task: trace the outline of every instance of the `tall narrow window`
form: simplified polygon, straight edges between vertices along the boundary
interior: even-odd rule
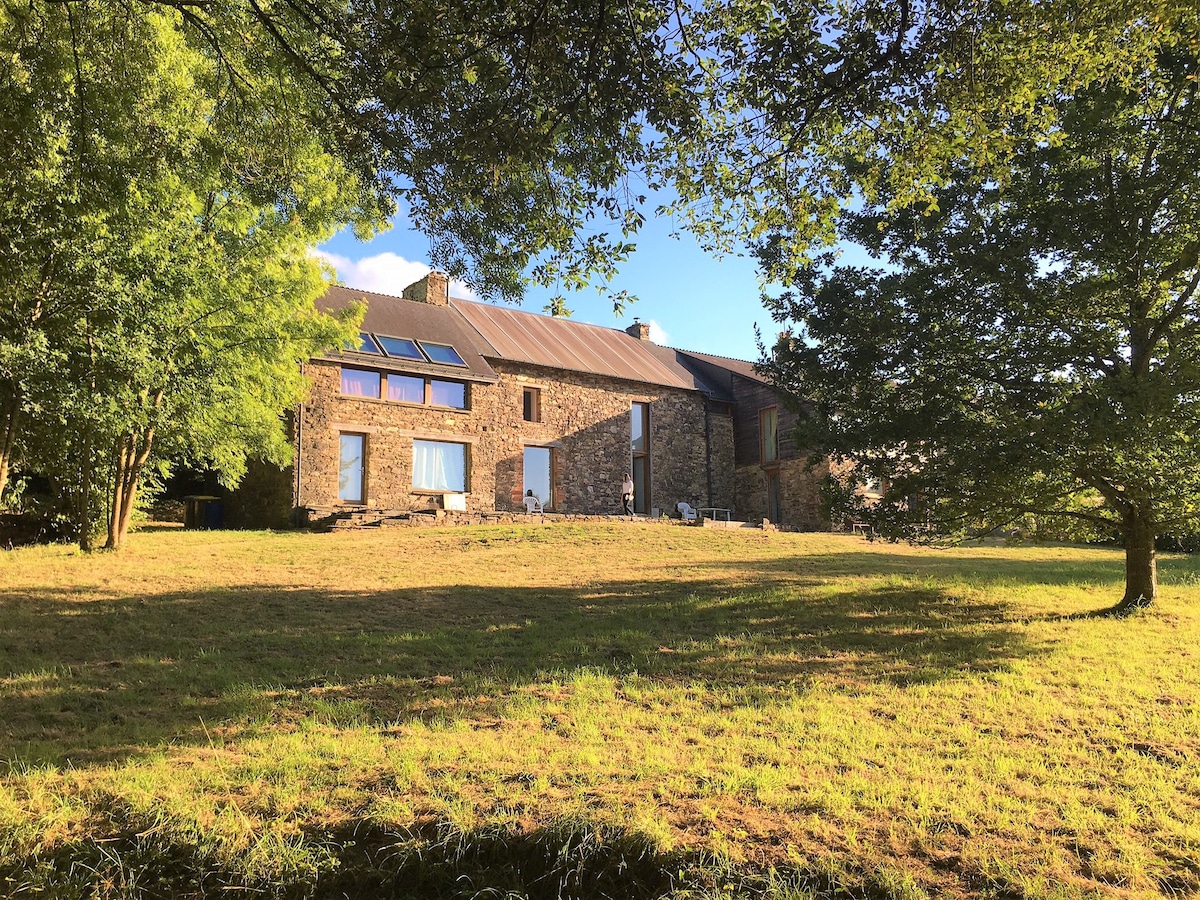
[[[523,389],[523,417],[526,422],[541,422],[541,391],[537,388],[527,387]]]
[[[760,411],[761,462],[764,464],[778,461],[778,426],[777,409],[773,407]]]
[[[413,440],[413,488],[421,490],[465,492],[467,488],[467,464],[466,445],[462,444],[436,441]]]
[[[631,409],[631,469],[634,486],[634,508],[637,513],[648,514],[651,508],[650,487],[651,483],[650,470],[650,409],[648,403],[634,402]]]
[[[767,504],[766,517],[773,523],[779,523],[781,519],[781,494],[780,475],[778,470],[770,470],[766,473],[767,479]]]
[[[360,504],[365,502],[365,462],[366,436],[362,434],[342,433],[340,437],[338,497],[343,502]]]
[[[526,446],[524,450],[524,466],[523,495],[527,495],[531,491],[539,500],[544,508],[550,508],[554,506],[552,479],[552,448]]]

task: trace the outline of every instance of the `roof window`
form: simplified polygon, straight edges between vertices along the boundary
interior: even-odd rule
[[[417,342],[420,348],[431,362],[465,367],[466,363],[452,346],[448,345],[425,342]]]
[[[370,333],[364,332],[360,332],[361,346],[356,346],[353,340],[348,341],[345,347],[346,350],[367,354],[376,355],[383,355]]]
[[[414,341],[406,339],[380,335],[376,335],[376,339],[387,355],[392,357],[424,361],[422,354]]]

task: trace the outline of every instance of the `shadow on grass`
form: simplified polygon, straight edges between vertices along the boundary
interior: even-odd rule
[[[454,900],[488,898],[516,900],[656,900],[672,896],[747,897],[809,896],[881,900],[894,895],[868,873],[787,867],[764,870],[733,866],[698,852],[662,852],[644,835],[576,819],[529,831],[495,827],[467,833],[449,825],[425,825],[394,832],[367,821],[352,821],[332,830],[303,833],[288,849],[303,862],[291,876],[257,882],[191,845],[171,842],[152,821],[140,821],[118,806],[110,809],[111,832],[53,846],[0,871],[0,885],[13,889],[15,895],[57,898],[113,895],[118,888],[145,900],[191,897],[267,896],[279,900],[344,900],[348,898],[395,898],[399,900]]]
[[[861,684],[883,681],[906,687],[1003,667],[1036,652],[1001,603],[966,602],[933,587],[874,586],[828,594],[830,560],[852,572],[877,573],[885,563],[872,553],[853,553],[802,564],[819,576],[764,567],[757,583],[732,585],[715,580],[605,581],[572,588],[484,588],[473,586],[366,593],[256,586],[78,601],[69,592],[0,590],[0,697],[5,713],[0,728],[0,757],[17,764],[107,763],[168,743],[206,744],[226,725],[254,725],[318,716],[338,726],[370,725],[415,719],[495,717],[506,694],[547,677],[567,678],[579,669],[672,683],[704,685],[751,704],[762,689],[802,690],[815,680]]]

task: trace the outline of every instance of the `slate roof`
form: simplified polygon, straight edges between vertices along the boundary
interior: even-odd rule
[[[471,381],[495,382],[499,377],[482,355],[480,349],[488,349],[471,326],[453,308],[339,286],[332,286],[317,302],[317,308],[327,312],[337,312],[359,299],[369,304],[360,330],[387,336],[412,339],[453,346],[467,365],[463,367],[386,357],[349,350],[326,354],[325,358],[351,362],[376,368],[454,377]]]
[[[692,358],[748,379],[765,384],[770,384],[769,379],[755,370],[753,362],[729,358],[716,355],[683,350],[677,352],[684,358]]]
[[[379,368],[447,375],[469,380],[493,382],[499,378],[487,360],[501,360],[701,392],[715,400],[733,402],[731,374],[766,383],[750,362],[674,349],[639,340],[624,331],[506,307],[452,298],[446,306],[332,285],[316,305],[324,311],[337,311],[360,299],[368,304],[361,330],[377,334],[447,344],[457,348],[468,368],[415,362],[352,351],[333,352],[324,357]]]

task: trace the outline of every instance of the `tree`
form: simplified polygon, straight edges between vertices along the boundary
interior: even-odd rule
[[[733,4],[710,0],[681,26],[683,48],[703,74],[697,84],[699,115],[668,123],[655,162],[679,191],[679,209],[702,240],[721,250],[770,241],[768,279],[785,283],[810,263],[815,252],[838,241],[839,216],[859,202],[883,200],[891,211],[929,203],[948,170],[965,160],[979,167],[1000,166],[1028,139],[1048,139],[1057,126],[1059,101],[1082,86],[1111,78],[1130,84],[1151,61],[1166,21],[1194,30],[1197,11],[1189,0],[1119,0],[1085,5],[1067,0],[1015,0],[1006,3],[968,4],[955,0],[853,0],[792,4],[769,2]]]
[[[1126,587],[1117,612],[1151,605],[1157,594],[1155,539],[1167,531],[1192,531],[1200,525],[1200,107],[1197,96],[1200,61],[1194,20],[1156,29],[1154,56],[1128,77],[1095,78],[1052,95],[1056,119],[1045,135],[1015,142],[999,166],[961,154],[923,205],[895,203],[896,195],[884,189],[839,220],[844,234],[887,263],[875,268],[803,268],[776,302],[776,316],[798,328],[777,344],[770,368],[780,386],[815,403],[803,436],[823,452],[860,461],[868,474],[891,482],[888,495],[875,512],[879,524],[894,536],[922,529],[982,534],[1027,515],[1072,519],[1121,535],[1126,551]],[[768,267],[783,263],[788,250],[766,242],[760,249]]]
[[[19,449],[25,468],[51,477],[86,548],[105,484],[109,490],[109,546],[120,545],[141,474],[164,438],[188,432],[174,447],[211,462],[229,479],[236,478],[248,453],[281,459],[280,410],[302,397],[299,362],[344,337],[345,327],[315,313],[313,302],[325,286],[307,248],[346,222],[371,228],[389,207],[386,196],[366,189],[301,118],[290,118],[283,103],[317,105],[284,69],[248,53],[236,73],[242,88],[258,83],[259,92],[240,93],[229,81],[230,73],[188,42],[173,11],[100,4],[24,5],[2,8],[7,86],[0,108],[9,190],[0,201],[0,408],[6,443],[0,450],[0,475]],[[201,427],[204,409],[227,409],[225,431]]]
[[[0,2],[0,135],[8,191],[0,203],[0,494],[14,459],[55,478],[86,545],[100,472],[109,483],[109,545],[119,544],[139,476],[167,446],[214,463],[232,480],[251,450],[279,458],[281,441],[264,433],[263,423],[299,397],[294,363],[339,338],[336,325],[314,319],[310,303],[322,285],[305,250],[342,224],[374,229],[400,197],[433,241],[433,261],[487,292],[514,298],[532,260],[543,279],[583,283],[595,270],[606,272],[632,245],[583,231],[597,209],[628,234],[641,223],[620,180],[644,151],[640,131],[679,105],[657,89],[668,76],[660,29],[667,11],[653,2],[627,2],[617,11],[603,0],[559,11],[537,5],[483,2],[424,4],[150,0],[23,2]],[[218,401],[233,422],[204,411]]]

